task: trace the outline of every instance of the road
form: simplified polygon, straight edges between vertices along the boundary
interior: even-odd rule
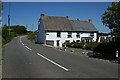
[[[73,54],[61,51],[59,51],[53,48],[43,46],[39,44],[35,44],[27,40],[26,36],[20,36],[15,38],[11,41],[11,42],[4,46],[3,51],[3,78],[117,78],[118,76],[118,65],[114,63],[109,62],[100,60],[96,60],[92,58],[90,58],[80,55]]]

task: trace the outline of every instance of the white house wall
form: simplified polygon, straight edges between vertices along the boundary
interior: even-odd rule
[[[94,33],[94,36],[93,41],[95,42],[97,39],[97,33]]]
[[[50,41],[48,40],[53,41],[54,41],[54,44],[52,45],[57,46],[57,40],[61,40],[59,42],[60,45],[58,46],[62,47],[62,44],[67,40],[69,40],[71,42],[78,40],[82,41],[81,40],[81,37],[90,37],[90,33],[83,33],[81,34],[80,32],[80,38],[77,38],[76,35],[77,33],[76,32],[72,32],[72,38],[68,38],[68,32],[61,32],[61,37],[57,37],[57,32],[46,32],[46,40]],[[98,34],[94,33],[94,36],[93,40],[96,41],[97,37],[97,35]]]

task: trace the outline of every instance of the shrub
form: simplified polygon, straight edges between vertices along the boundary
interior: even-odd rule
[[[30,33],[29,32],[27,38],[32,41],[35,42],[35,33],[33,32]]]
[[[69,42],[67,42],[65,43],[67,47],[72,47],[72,44]]]
[[[73,47],[76,48],[83,48],[84,43],[76,43],[78,42],[74,43]]]
[[[94,43],[96,42],[92,43],[86,43],[85,49],[90,50],[94,50],[98,45],[98,43]]]
[[[94,52],[100,53],[103,57],[105,59],[115,59],[116,57],[116,50],[115,43],[114,42],[111,42],[107,43],[100,43],[94,50]]]
[[[69,43],[71,42],[66,42],[66,46],[68,47],[77,48],[83,48],[84,43],[73,42]]]

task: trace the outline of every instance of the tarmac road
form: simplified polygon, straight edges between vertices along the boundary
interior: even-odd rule
[[[97,60],[79,55],[71,54],[61,51],[56,50],[53,48],[46,47],[39,44],[35,44],[29,41],[26,37],[27,36],[21,36],[14,38],[11,42],[4,46],[3,51],[3,78],[118,78],[118,64],[113,63],[99,60]]]

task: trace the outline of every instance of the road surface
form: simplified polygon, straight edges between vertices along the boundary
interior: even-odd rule
[[[4,46],[3,51],[3,78],[117,78],[118,76],[118,65],[114,63],[109,62],[100,60],[96,60],[92,58],[85,57],[85,56],[68,53],[61,51],[56,50],[56,49],[43,46],[39,44],[35,44],[27,40],[26,36],[20,36],[15,38],[11,41],[11,42]]]

